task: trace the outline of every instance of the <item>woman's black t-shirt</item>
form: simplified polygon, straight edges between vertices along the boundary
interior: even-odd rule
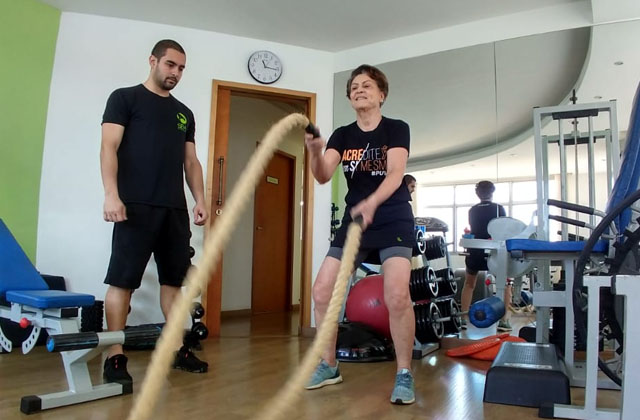
[[[345,199],[346,207],[341,227],[331,245],[342,248],[346,235],[346,230],[351,220],[350,212],[351,208],[372,194],[386,178],[387,160],[387,151],[398,146],[410,151],[409,126],[404,121],[382,117],[380,123],[374,130],[366,132],[361,130],[356,122],[339,128],[333,133],[328,142],[327,149],[334,149],[340,154],[341,160],[340,165],[346,178],[348,189]],[[373,222],[363,234],[361,248],[378,249],[394,246],[413,247],[415,242],[413,214],[409,202],[411,198],[406,184],[402,182],[398,189],[383,203],[377,208]]]

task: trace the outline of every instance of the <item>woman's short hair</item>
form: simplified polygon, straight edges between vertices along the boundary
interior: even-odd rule
[[[367,64],[363,64],[353,70],[347,83],[346,90],[346,95],[350,100],[351,85],[355,77],[361,74],[365,74],[375,81],[377,85],[380,90],[384,95],[384,100],[386,101],[388,94],[389,90],[388,81],[385,75],[382,71],[375,67]]]

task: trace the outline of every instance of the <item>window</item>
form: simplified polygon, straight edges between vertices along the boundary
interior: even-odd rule
[[[457,184],[459,185],[435,186],[418,186],[417,205],[418,212],[417,216],[438,218],[448,225],[447,242],[454,242],[449,247],[449,251],[458,251],[458,242],[464,231],[469,226],[468,217],[468,210],[480,201],[475,193],[475,184]],[[495,184],[496,188],[493,197],[493,201],[502,205],[505,209],[508,216],[521,220],[528,225],[531,221],[533,214],[537,208],[537,186],[535,180],[500,182]],[[550,185],[551,193],[556,185]]]

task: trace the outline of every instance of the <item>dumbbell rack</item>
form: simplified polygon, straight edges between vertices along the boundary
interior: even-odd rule
[[[446,234],[448,227],[444,222],[435,218],[415,217],[416,231],[416,245],[413,255],[420,258],[423,266],[411,270],[410,290],[416,321],[416,332],[414,340],[413,359],[420,359],[440,348],[440,340],[444,334],[457,334],[460,330],[460,318],[454,315],[461,311],[455,299],[457,286],[451,266],[446,240]],[[438,270],[433,269],[430,262],[444,258],[446,267]],[[449,321],[438,321],[442,318],[449,318]],[[429,232],[435,235],[426,236]]]
[[[200,341],[206,339],[208,336],[208,329],[204,323],[200,321],[204,316],[205,310],[201,303],[198,302],[194,302],[190,312],[192,323],[191,329],[186,331],[183,343],[193,350],[203,350]]]

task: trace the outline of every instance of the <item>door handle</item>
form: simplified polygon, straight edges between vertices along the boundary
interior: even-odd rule
[[[218,198],[216,202],[217,206],[221,206],[223,202],[223,170],[224,160],[225,160],[223,156],[220,156],[218,160],[220,166],[219,167],[219,183]]]
[[[261,231],[265,229],[261,226],[257,226],[256,229],[257,230]]]

